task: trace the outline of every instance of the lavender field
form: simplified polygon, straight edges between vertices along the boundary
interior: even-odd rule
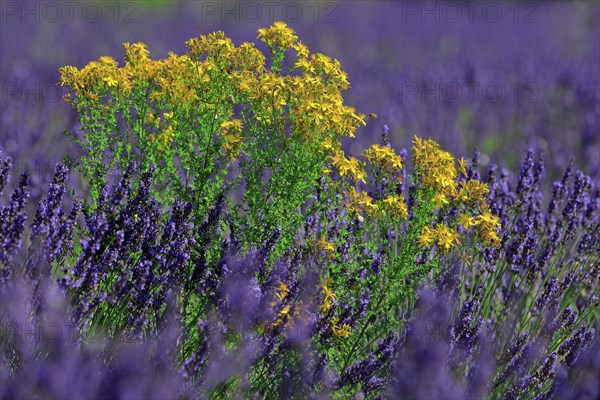
[[[1,1],[0,18],[0,399],[170,399],[289,398],[308,399],[594,399],[600,396],[600,98],[600,3],[591,1],[309,1],[305,2],[165,1]]]

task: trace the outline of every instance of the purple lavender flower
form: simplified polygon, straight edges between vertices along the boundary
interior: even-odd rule
[[[585,349],[588,344],[594,336],[594,329],[588,329],[585,325],[581,325],[573,334],[573,335],[565,340],[558,350],[558,355],[562,357],[566,366],[568,367],[572,367],[581,351]]]
[[[560,399],[564,398],[593,399],[600,397],[600,384],[598,378],[600,371],[600,357],[597,356],[600,354],[600,340],[595,340],[592,345],[582,352],[571,368],[567,370],[566,368],[562,366],[558,368],[556,380],[551,389],[551,393],[554,398]]]
[[[415,318],[409,325],[402,346],[403,351],[397,358],[391,368],[392,377],[387,394],[393,398],[461,398],[464,388],[461,382],[457,381],[451,372],[444,368],[450,351],[450,344],[445,335],[450,316],[450,306],[446,301],[446,297],[437,295],[433,292],[424,291],[419,293],[419,301]]]
[[[27,216],[23,210],[27,199],[29,195],[27,187],[29,180],[29,176],[24,173],[18,186],[13,193],[10,199],[10,203],[9,207],[3,206],[0,212],[0,262],[2,265],[2,269],[0,277],[0,283],[10,279],[11,269],[6,267],[10,262],[15,251],[21,248],[22,241],[22,237],[25,227]]]
[[[100,337],[79,339],[82,332],[69,319],[65,297],[47,281],[41,282],[41,313],[32,313],[30,298],[32,287],[20,279],[12,287],[0,292],[0,315],[2,322],[2,350],[0,354],[0,398],[35,398],[39,397],[60,398],[178,398],[189,398],[191,394],[175,368],[173,351],[178,329],[176,321],[171,319],[161,338],[150,338],[143,342],[128,344],[110,341]],[[4,330],[6,326],[12,327],[10,334]]]
[[[12,161],[10,157],[6,158],[7,159],[2,159],[2,153],[0,149],[0,166],[1,164],[0,171],[0,196],[2,195],[2,191],[9,180],[10,178],[10,173],[9,173],[12,166]]]

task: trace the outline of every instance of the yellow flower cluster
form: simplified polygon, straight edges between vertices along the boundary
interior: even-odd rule
[[[333,166],[338,170],[340,177],[352,175],[354,181],[361,181],[366,184],[365,178],[366,180],[365,164],[359,161],[354,157],[346,158],[343,151],[341,149],[331,157]]]
[[[499,218],[491,213],[485,201],[489,189],[486,183],[474,179],[462,180],[457,184],[458,175],[467,176],[466,162],[462,157],[458,162],[458,168],[453,156],[440,148],[438,144],[432,140],[423,140],[415,136],[413,140],[413,156],[416,172],[424,187],[433,191],[432,203],[439,208],[446,204],[451,204],[461,207],[471,207],[476,206],[482,213],[476,216],[464,213],[459,214],[457,223],[467,229],[472,226],[476,227],[479,235],[487,244],[496,246],[501,243],[496,231],[500,228]],[[459,244],[457,233],[444,225],[439,225],[433,230],[426,226],[421,233],[419,240],[420,246],[428,246],[435,242],[444,250],[448,250],[451,246]]]
[[[357,215],[362,218],[361,214],[364,210],[369,216],[380,216],[385,215],[386,212],[394,218],[402,219],[408,217],[408,209],[403,196],[392,194],[385,198],[377,202],[375,202],[367,193],[362,191],[358,192],[355,188],[351,188],[347,193],[346,209],[350,211],[353,216]]]
[[[333,317],[331,322],[331,326],[333,333],[336,337],[342,337],[344,338],[349,336],[350,334],[350,325],[349,325],[345,323],[340,325],[339,322],[339,317]]]
[[[289,92],[288,99],[293,99],[293,104],[288,104],[289,120],[293,131],[299,137],[305,140],[313,139],[315,131],[335,132],[339,137],[355,137],[354,133],[359,124],[365,125],[364,114],[356,114],[356,110],[352,107],[343,105],[343,100],[338,87],[330,85],[312,74],[305,74],[301,76],[289,76],[284,77],[285,86]],[[279,100],[275,99],[269,102],[276,105]],[[265,96],[273,96],[272,92],[266,92]]]
[[[223,145],[227,156],[232,160],[236,159],[239,155],[241,151],[242,141],[241,133],[243,126],[242,120],[237,119],[225,121],[221,124],[221,128],[223,131],[224,145]]]
[[[76,68],[72,66],[65,66],[60,69],[61,74],[61,78],[60,82],[61,86],[66,84],[77,93],[86,93],[90,91],[89,88],[94,87],[104,92],[112,88],[119,90],[124,92],[131,89],[131,85],[127,78],[127,71],[123,69],[118,69],[118,64],[112,57],[104,56],[97,61],[93,61],[88,64],[80,71]]]
[[[195,58],[201,58],[206,54],[207,57],[212,59],[221,58],[221,56],[230,56],[235,47],[231,39],[226,37],[224,31],[217,31],[210,34],[196,38],[189,39],[186,43],[190,50],[189,54]]]
[[[308,49],[284,22],[275,22],[270,28],[258,30],[258,38],[266,42],[270,47],[291,48],[296,51],[295,67],[301,74],[282,75],[265,69],[265,56],[251,43],[244,43],[237,47],[220,31],[186,41],[189,50],[181,56],[172,53],[164,60],[152,60],[146,45],[142,43],[125,43],[125,65],[121,67],[111,57],[102,57],[97,61],[93,61],[80,70],[72,66],[61,67],[61,83],[72,90],[65,98],[75,106],[92,102],[122,101],[125,107],[131,107],[139,98],[139,93],[147,93],[150,106],[156,114],[167,106],[183,109],[182,116],[197,114],[210,115],[215,104],[250,105],[258,122],[269,124],[282,123],[289,124],[291,135],[304,141],[327,142],[331,144],[331,153],[339,148],[338,138],[352,136],[360,124],[365,125],[365,115],[357,113],[354,108],[344,105],[341,90],[348,88],[347,76],[341,69],[339,61],[318,53],[310,54]],[[227,154],[233,158],[243,145],[237,135],[225,136]],[[156,140],[164,137],[166,142],[172,139],[172,134],[155,132],[152,137]],[[358,162],[351,160],[353,169],[360,175]]]
[[[304,305],[302,300],[300,300],[293,306],[289,304],[284,305],[285,301],[289,302],[290,289],[289,289],[288,285],[280,281],[275,289],[275,296],[277,300],[270,303],[270,307],[275,307],[276,304],[283,305],[278,313],[276,320],[270,324],[259,324],[258,327],[263,331],[271,331],[281,326],[288,327],[292,324],[294,319],[307,323],[311,316],[310,312]]]
[[[177,125],[177,121],[173,117],[173,112],[165,112],[163,115],[163,119],[149,112],[146,117],[149,124],[157,128],[162,128],[155,134],[150,134],[149,137],[150,142],[156,144],[159,151],[166,151],[174,140],[175,136],[175,128]]]
[[[459,169],[460,173],[466,177],[468,175],[467,172],[467,167],[466,161],[462,156],[458,161],[459,165]]]
[[[284,283],[283,282],[279,282],[279,283],[276,289],[275,288],[276,293],[276,297],[281,301],[282,301],[286,298],[290,291],[288,286]]]
[[[458,169],[454,158],[450,153],[440,149],[439,144],[430,139],[423,140],[415,136],[413,140],[413,157],[416,171],[422,176],[421,181],[424,186],[433,190],[435,194],[433,200],[434,204],[439,207],[445,204],[449,204],[451,200],[456,203],[468,205],[482,205],[489,190],[487,184],[478,180],[473,179],[461,181],[458,188],[456,181],[459,173],[465,176],[467,175],[466,166],[466,161],[462,158],[458,160]]]
[[[393,194],[382,200],[383,203],[387,211],[391,212],[396,218],[402,219],[408,217],[408,209],[404,197],[405,196]]]
[[[438,224],[433,230],[426,226],[421,233],[418,239],[418,242],[421,247],[429,247],[433,242],[437,243],[438,247],[444,251],[449,250],[452,246],[460,244],[458,232],[444,224]]]
[[[328,312],[333,304],[333,302],[336,298],[336,294],[329,288],[330,280],[326,280],[326,281],[322,283],[323,297],[323,301],[320,307],[320,309],[323,313]]]
[[[477,232],[488,245],[497,246],[500,244],[500,239],[497,234],[497,230],[501,227],[499,217],[492,214],[489,210],[484,207],[484,212],[476,217],[463,213],[459,214],[457,224],[461,226],[465,229],[472,227],[476,227]],[[452,246],[460,244],[457,231],[452,229],[444,224],[438,224],[432,231],[428,226],[424,227],[417,241],[421,247],[427,247],[436,242],[440,248],[445,251],[449,250]]]
[[[462,226],[463,226],[464,229],[467,229],[472,226],[476,226],[477,225],[476,221],[474,217],[468,214],[467,214],[462,213],[458,215],[458,224]]]
[[[262,28],[258,30],[258,38],[265,42],[271,50],[276,47],[287,49],[297,42],[298,38],[294,33],[293,29],[289,28],[284,22],[277,21],[269,28]]]
[[[152,112],[148,112],[146,115],[146,119],[145,121],[150,127],[159,128],[161,124],[161,118],[156,114]]]
[[[478,216],[475,222],[477,229],[478,234],[488,243],[495,246],[499,246],[501,241],[497,234],[498,229],[501,227],[500,220],[498,216],[492,214],[490,210],[484,207],[484,212]]]
[[[292,132],[305,141],[314,137],[313,132],[322,131],[337,132],[341,137],[346,136],[354,137],[354,132],[358,124],[366,125],[364,114],[356,114],[355,108],[344,106],[340,90],[348,88],[347,76],[341,69],[340,62],[318,53],[310,55],[307,47],[298,41],[292,30],[282,22],[276,22],[271,28],[259,30],[259,37],[271,47],[292,48],[298,53],[295,68],[303,72],[302,76],[291,75],[281,76],[271,72],[266,72],[258,76],[258,84],[248,81],[247,76],[238,79],[240,92],[256,103],[261,105],[266,116],[259,115],[260,120],[270,123],[268,116],[278,108],[288,106],[289,118],[287,118],[292,127]],[[325,79],[320,75],[325,74]]]
[[[291,307],[288,303],[282,307],[278,314],[276,321],[271,324],[270,329],[273,329],[283,324],[289,324],[289,318]],[[283,304],[290,292],[289,288],[284,282],[279,282],[275,290],[275,296],[280,304]],[[274,307],[276,303],[271,301],[271,307]]]
[[[455,192],[456,188],[455,180],[457,177],[457,171],[454,157],[448,152],[440,149],[439,144],[430,139],[423,140],[414,135],[412,148],[414,165],[416,172],[421,175],[422,183],[426,188],[433,189],[435,193],[446,198],[451,196]],[[443,202],[440,197],[437,202]]]
[[[371,162],[373,166],[385,172],[394,174],[398,174],[403,167],[402,158],[395,153],[394,149],[389,146],[383,146],[378,144],[374,144],[369,149],[365,150],[364,155]]]
[[[460,187],[454,197],[458,201],[464,204],[482,204],[486,197],[489,191],[487,184],[478,180],[471,179],[471,180],[464,181],[460,182]]]
[[[320,307],[320,311],[323,313],[327,313],[331,309],[333,302],[337,297],[335,293],[329,288],[330,280],[328,279],[322,283],[323,297],[323,301]],[[333,334],[337,337],[348,337],[350,334],[350,326],[347,324],[339,324],[339,317],[333,317],[331,321],[331,327]]]
[[[325,81],[330,81],[338,87],[342,89],[346,89],[350,86],[347,78],[347,74],[342,71],[340,62],[325,55],[320,53],[311,55],[310,60],[307,58],[301,58],[296,62],[295,67],[304,71],[309,72],[318,76],[324,75]],[[363,123],[366,116],[362,116]]]
[[[149,52],[146,45],[144,43],[140,42],[133,44],[133,45],[128,42],[123,44],[126,51],[126,55],[125,58],[127,62],[135,64],[142,62],[147,61],[149,57]]]
[[[164,151],[168,149],[173,141],[175,136],[175,131],[171,125],[157,135],[151,134],[149,137],[150,142],[157,144],[157,148],[161,151]]]
[[[347,193],[346,209],[350,211],[351,215],[355,216],[356,215],[360,216],[363,211],[365,211],[369,214],[375,215],[379,215],[380,210],[377,204],[374,203],[372,198],[365,192],[361,191],[357,192],[353,186]]]
[[[441,149],[437,143],[430,139],[424,140],[414,136],[412,149],[415,168],[415,176],[420,184],[431,193],[429,200],[437,209],[450,204],[465,212],[459,213],[457,225],[462,225],[465,229],[475,226],[480,237],[489,245],[498,245],[500,241],[497,235],[500,220],[490,213],[485,202],[489,189],[486,183],[472,179],[467,180],[467,165],[464,158],[457,160],[448,152]],[[408,217],[408,208],[403,195],[391,194],[376,203],[367,193],[352,187],[346,193],[345,206],[352,216],[364,220],[362,213],[375,217],[391,215],[395,218],[402,219]],[[454,246],[460,245],[459,234],[453,222],[449,225],[439,224],[434,228],[426,227],[419,233],[418,244],[427,247],[434,243],[443,251],[447,251]],[[375,144],[365,151],[364,155],[374,167],[394,173],[398,175],[403,167],[403,159],[390,147]],[[347,159],[341,150],[331,156],[333,166],[338,170],[340,177],[352,176],[354,182],[361,181],[365,183],[366,174],[362,163],[354,158]],[[468,213],[465,209],[474,211]]]
[[[322,237],[317,241],[316,245],[318,250],[323,252],[325,253],[327,258],[329,259],[334,258],[335,254],[335,248],[334,243],[327,241]]]

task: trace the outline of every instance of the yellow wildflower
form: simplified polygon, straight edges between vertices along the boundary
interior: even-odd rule
[[[62,86],[66,84],[70,87],[76,80],[79,72],[76,67],[72,66],[64,66],[59,69],[60,74],[61,72],[60,81],[60,85]]]
[[[448,204],[449,202],[445,194],[443,193],[436,193],[433,198],[432,201],[436,207],[436,208],[440,208],[443,204]]]
[[[464,176],[467,176],[466,163],[465,159],[461,157],[458,161],[459,165],[460,171]]]
[[[149,51],[147,50],[146,45],[142,42],[137,42],[131,46],[132,50],[136,51],[140,56],[144,58],[148,56],[149,55]]]
[[[331,137],[327,137],[323,142],[322,145],[325,149],[331,152],[333,152],[339,149],[340,143],[335,139]]]
[[[470,180],[461,182],[460,187],[455,199],[463,203],[474,204],[480,204],[484,202],[489,191],[487,184],[478,180]]]
[[[108,76],[104,78],[103,77],[103,81],[107,84],[108,87],[113,87],[117,86],[118,82],[113,76]]]
[[[451,246],[460,244],[457,231],[450,228],[444,224],[438,224],[436,227],[435,232],[437,243],[440,248],[445,251],[449,250]]]
[[[286,49],[292,46],[299,38],[294,34],[294,30],[288,27],[286,23],[281,21],[277,21],[269,28],[259,28],[257,37],[267,44],[271,50],[276,47]]]
[[[419,235],[418,242],[420,247],[429,247],[435,240],[434,234],[428,226],[425,226],[422,231],[420,237]]]
[[[344,153],[341,149],[338,153],[337,151],[331,158],[332,158],[333,167],[334,165],[338,170],[338,172],[340,176],[341,177],[345,176],[350,171],[349,167],[349,163],[347,161],[344,156]]]
[[[480,225],[484,225],[489,226],[495,229],[497,229],[501,226],[499,217],[491,213],[491,211],[487,210],[482,214],[477,217],[477,224]]]
[[[274,290],[276,290],[276,292],[275,296],[281,301],[283,301],[290,291],[288,287],[285,283],[281,282],[279,282],[278,287]]]
[[[315,72],[315,69],[311,62],[305,58],[299,58],[294,65],[294,68],[302,70],[306,72]]]
[[[309,55],[309,51],[307,46],[302,43],[303,42],[297,41],[292,47],[296,50],[298,59],[306,59]]]
[[[408,210],[405,201],[404,197],[402,195],[398,195],[392,194],[387,197],[386,199],[382,200],[385,205],[386,209],[393,212],[397,218],[406,218],[408,214]]]
[[[241,120],[237,119],[236,119],[225,121],[221,124],[221,128],[225,130],[231,130],[239,132],[242,130],[243,124]]]
[[[484,232],[483,237],[484,240],[490,245],[497,247],[499,247],[501,243],[501,239],[500,238],[495,231],[491,230],[487,230],[489,231]]]
[[[369,149],[365,150],[364,154],[366,158],[379,165],[384,166],[388,166],[392,168],[401,169],[403,166],[401,157],[395,153],[394,149],[388,146],[384,146],[377,144],[373,144]]]
[[[350,171],[353,175],[355,180],[357,181],[361,181],[366,184],[366,174],[364,168],[364,163],[359,162],[355,157],[350,157],[349,163],[350,165]]]
[[[328,286],[330,283],[328,279],[323,285],[323,289],[326,298],[335,299],[336,297],[335,293],[330,290]]]
[[[317,246],[319,250],[323,251],[326,253],[328,257],[332,256],[335,250],[334,244],[332,242],[326,241],[322,236],[317,242]]]
[[[327,286],[331,283],[329,279],[322,283],[323,295],[323,302],[320,308],[322,312],[326,312],[330,310],[330,309],[333,304],[333,302],[336,298],[336,294]]]
[[[382,208],[381,210],[378,204],[376,204],[372,203],[372,201],[367,203],[364,205],[367,215],[378,216],[382,215]]]
[[[449,196],[455,191],[456,185],[454,181],[457,176],[456,168],[454,158],[450,153],[440,149],[439,144],[430,139],[423,140],[415,136],[413,139],[413,147],[412,149],[415,168],[422,176],[422,182],[425,187],[432,189],[436,192]]]
[[[289,313],[291,306],[289,305],[287,305],[281,310],[280,315],[285,315],[289,314]]]
[[[319,252],[323,252],[325,256],[327,259],[331,259],[335,258],[335,244],[326,240],[322,237],[317,240],[315,244],[315,247]]]
[[[291,308],[291,306],[289,305],[285,305],[281,310],[278,315],[278,316],[277,320],[273,323],[272,328],[275,328],[284,323],[284,318],[288,323],[289,321],[288,316],[290,312]]]
[[[111,57],[109,56],[102,56],[99,58],[99,62],[102,66],[109,67],[116,67],[118,66],[118,62]]]
[[[240,135],[235,133],[229,133],[224,135],[225,141],[223,145],[227,156],[232,160],[238,157],[241,151],[242,139]]]
[[[340,176],[342,178],[347,175],[352,174],[355,181],[359,180],[366,184],[366,173],[364,170],[364,163],[359,162],[355,157],[350,157],[350,159],[346,159],[343,152],[341,150],[332,156],[333,166],[337,168]]]
[[[320,307],[320,310],[324,313],[329,311],[332,305],[332,301],[328,298],[324,298],[323,302]]]
[[[361,113],[360,114],[356,114],[352,116],[360,123],[364,126],[366,126],[366,120],[365,122],[366,116],[366,115]]]
[[[494,215],[487,208],[482,215],[478,216],[475,222],[477,227],[477,231],[486,242],[491,245],[495,246],[499,246],[501,241],[497,234],[497,230],[501,227],[500,221],[498,216]]]
[[[458,215],[458,224],[463,226],[466,230],[467,229],[471,226],[473,226],[477,225],[474,218],[471,215],[467,214],[462,214],[462,213]]]
[[[373,204],[373,200],[365,191],[357,192],[355,188],[352,188],[348,193],[348,200],[346,203],[348,210],[355,214],[360,214],[361,210],[365,210],[370,213],[378,213],[379,207],[375,204]]]
[[[135,64],[146,61],[148,60],[149,52],[147,49],[145,44],[141,42],[136,43],[132,45],[128,42],[123,44],[126,52],[125,58],[127,62]]]
[[[348,337],[350,334],[350,325],[346,324],[339,325],[339,319],[338,317],[334,317],[331,322],[332,324],[332,330],[335,336],[340,337]]]
[[[152,142],[156,139],[159,141],[157,148],[162,151],[167,150],[170,146],[174,139],[175,133],[173,127],[169,126],[161,132],[157,138],[155,138],[153,135],[150,140]]]

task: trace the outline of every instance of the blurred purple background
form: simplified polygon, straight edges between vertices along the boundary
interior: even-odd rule
[[[469,156],[477,146],[482,152],[481,164],[492,162],[515,169],[529,146],[546,152],[549,174],[556,178],[573,155],[578,166],[597,180],[600,173],[600,1],[516,1],[466,2],[378,1],[349,1],[241,2],[229,1],[81,1],[77,2],[7,1],[0,2],[0,151],[12,157],[18,172],[31,171],[34,185],[50,181],[56,164],[67,154],[76,155],[76,146],[63,135],[64,129],[78,130],[76,115],[62,99],[66,89],[56,85],[59,67],[70,64],[79,68],[105,54],[122,61],[124,54],[122,42],[147,42],[152,58],[165,58],[168,51],[184,53],[186,39],[221,29],[237,44],[256,40],[256,30],[280,19],[292,27],[312,52],[321,52],[340,60],[352,86],[346,93],[347,103],[366,113],[375,113],[379,117],[360,130],[354,143],[344,143],[347,150],[356,154],[380,139],[383,123],[391,126],[392,144],[397,148],[410,146],[411,135],[430,136],[458,156]]]

